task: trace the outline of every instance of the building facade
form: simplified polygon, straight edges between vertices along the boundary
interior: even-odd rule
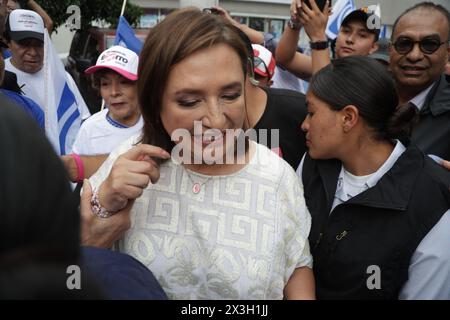
[[[289,18],[289,9],[291,0],[196,0],[131,0],[131,2],[144,8],[145,13],[141,19],[141,27],[151,27],[160,21],[171,11],[182,6],[193,4],[202,7],[210,6],[213,4],[217,4],[229,11],[232,16],[239,22],[244,23],[257,30],[266,32],[270,32],[276,37],[280,37]],[[357,8],[365,6],[380,4],[381,8],[381,17],[382,23],[385,27],[385,36],[390,37],[395,19],[406,9],[422,1],[423,0],[353,0]],[[434,3],[440,4],[450,10],[450,0],[433,0]],[[304,34],[301,38],[305,39]],[[333,3],[338,0],[332,0]]]
[[[244,23],[257,30],[267,32],[272,32],[276,37],[281,36],[286,22],[289,18],[289,14],[290,0],[281,0],[277,1],[273,0],[243,0],[235,1],[231,0],[217,1],[194,1],[172,0],[133,0],[131,2],[143,8],[145,12],[141,19],[141,27],[151,27],[163,19],[171,11],[180,7],[180,5],[199,4],[204,4],[205,7],[214,4],[218,4],[229,12],[239,22]]]

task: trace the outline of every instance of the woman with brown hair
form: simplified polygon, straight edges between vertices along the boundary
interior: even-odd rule
[[[173,13],[150,31],[140,57],[138,91],[144,122],[143,135],[129,140],[113,152],[91,181],[94,188],[92,207],[97,214],[106,218],[135,200],[131,213],[132,225],[118,245],[119,250],[130,254],[145,264],[155,275],[168,296],[175,299],[314,299],[314,284],[311,268],[312,262],[307,241],[310,225],[310,219],[298,180],[290,166],[267,148],[243,138],[242,129],[246,116],[245,85],[249,52],[240,32],[217,16],[194,9],[183,9]]]

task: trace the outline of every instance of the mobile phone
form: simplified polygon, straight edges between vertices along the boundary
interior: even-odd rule
[[[317,5],[321,12],[322,10],[323,12],[324,6],[325,8],[326,2],[327,0],[317,0],[315,1]],[[310,8],[312,8],[310,1],[311,0],[303,0],[303,4],[304,3]],[[332,3],[332,1],[331,0],[330,1],[330,7]]]
[[[203,11],[206,12],[213,14],[220,15],[221,13],[218,9],[212,8],[204,8]]]

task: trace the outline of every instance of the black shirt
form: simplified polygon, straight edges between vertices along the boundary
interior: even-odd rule
[[[265,145],[270,149],[280,148],[283,159],[287,162],[296,170],[306,150],[305,139],[305,134],[301,129],[301,125],[306,116],[306,112],[305,95],[299,92],[285,89],[264,88],[267,94],[267,102],[265,110],[260,119],[254,127],[256,131],[258,139],[258,143]],[[275,137],[273,143],[271,137],[274,133],[268,132],[267,139],[262,135],[263,131],[259,129],[279,129],[279,146],[274,145],[276,142]]]

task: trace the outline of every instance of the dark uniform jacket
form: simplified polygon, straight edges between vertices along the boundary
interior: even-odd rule
[[[409,146],[387,173],[379,180],[377,184],[349,200],[339,205],[330,213],[342,164],[337,160],[313,160],[306,154],[302,174],[306,203],[312,217],[312,224],[309,240],[314,261],[314,271],[317,299],[397,299],[400,291],[408,277],[408,268],[413,254],[422,240],[450,207],[450,173],[438,165],[414,146]],[[380,288],[374,288],[370,279],[374,266],[380,270]]]
[[[439,79],[428,94],[419,115],[419,121],[412,133],[412,140],[425,154],[433,154],[450,161],[450,84],[444,75]]]

